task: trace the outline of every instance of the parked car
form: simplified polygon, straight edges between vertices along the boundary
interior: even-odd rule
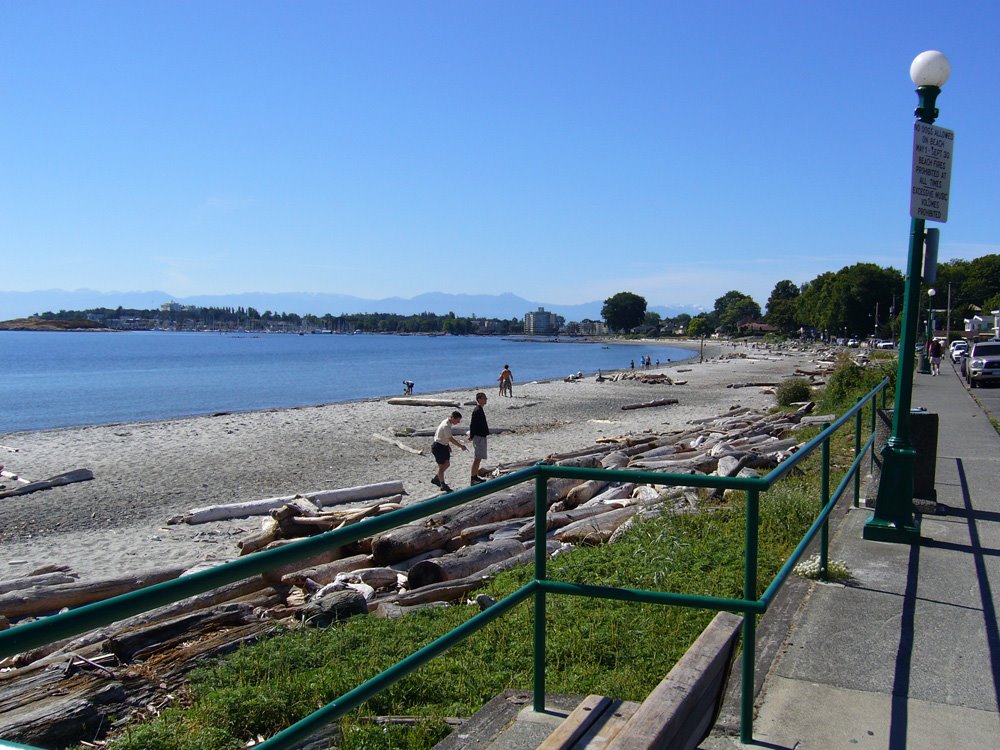
[[[885,340],[881,341],[877,341],[875,345],[877,349],[890,350],[895,348],[895,342],[890,340]]]
[[[958,363],[961,358],[966,355],[969,349],[969,345],[967,341],[959,339],[951,343],[949,350],[949,356],[954,363]]]
[[[1000,381],[1000,341],[988,341],[973,344],[965,361],[965,368],[966,378],[971,389],[977,387],[984,382],[993,382]]]

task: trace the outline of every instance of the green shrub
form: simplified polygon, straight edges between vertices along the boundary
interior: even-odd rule
[[[776,389],[776,397],[777,401],[780,406],[788,406],[796,402],[809,401],[811,394],[811,387],[807,379],[803,378],[790,378],[783,381]]]
[[[819,408],[821,412],[830,412],[841,413],[852,407],[858,398],[864,396],[880,383],[884,378],[889,377],[889,384],[886,397],[890,403],[893,396],[896,377],[896,359],[886,360],[866,366],[861,366],[848,356],[839,359],[834,371],[829,379],[820,401]]]

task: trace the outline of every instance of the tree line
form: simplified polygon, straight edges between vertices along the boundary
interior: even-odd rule
[[[905,283],[904,275],[896,269],[869,263],[858,263],[833,272],[823,273],[811,281],[798,285],[787,279],[777,282],[767,301],[765,310],[748,294],[733,289],[717,299],[713,309],[688,320],[686,334],[698,337],[718,331],[729,335],[769,331],[791,335],[805,332],[812,335],[842,336],[860,338],[895,338],[899,333]],[[931,300],[937,328],[962,329],[966,319],[1000,309],[1000,254],[993,254],[970,260],[954,260],[937,265],[937,280],[931,286],[938,292],[932,299],[926,292],[926,287],[921,289],[919,319],[925,321]],[[645,298],[630,292],[621,292],[605,300],[602,314],[613,331],[652,333],[647,329],[657,320],[647,313]],[[946,322],[950,293],[950,320]]]
[[[523,323],[519,318],[486,320],[473,317],[456,316],[452,311],[443,315],[427,312],[411,315],[404,315],[388,313],[327,314],[320,316],[308,314],[261,312],[252,307],[205,307],[174,304],[159,309],[99,308],[40,313],[31,317],[46,320],[66,320],[95,319],[122,327],[155,328],[168,328],[178,330],[322,330],[334,332],[399,333],[446,333],[457,335],[488,332],[503,335],[523,332]]]

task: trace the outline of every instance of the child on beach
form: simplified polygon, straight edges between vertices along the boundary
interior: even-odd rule
[[[505,364],[498,378],[499,384],[499,395],[512,397],[512,373],[509,368],[509,364]]]

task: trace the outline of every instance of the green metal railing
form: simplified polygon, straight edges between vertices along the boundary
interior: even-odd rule
[[[484,483],[274,549],[261,552],[206,570],[21,625],[0,633],[0,659],[104,626],[166,604],[172,603],[438,513],[533,479],[535,483],[534,579],[523,587],[406,658],[257,746],[262,750],[289,750],[317,731],[498,618],[524,600],[534,598],[533,698],[535,711],[545,710],[545,630],[546,598],[549,593],[738,612],[744,614],[742,659],[741,742],[752,741],[755,659],[756,634],[757,616],[765,612],[811,541],[819,534],[821,578],[827,575],[829,514],[853,479],[855,506],[859,499],[859,467],[866,454],[874,454],[876,396],[881,395],[881,405],[884,409],[888,378],[762,479],[564,467],[541,464]],[[743,599],[565,583],[548,579],[546,569],[547,480],[560,478],[738,490],[746,493],[746,518]],[[757,597],[759,497],[819,448],[821,455],[821,496],[816,519],[762,594]],[[855,458],[835,490],[830,492],[830,441],[838,429],[853,421]],[[863,410],[870,405],[870,434],[864,444],[861,440]],[[0,740],[0,747],[32,748]]]

